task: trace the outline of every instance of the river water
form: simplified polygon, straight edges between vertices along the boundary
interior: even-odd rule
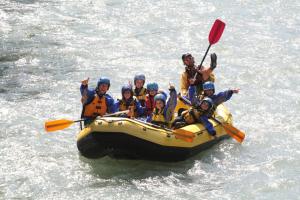
[[[0,134],[0,199],[246,199],[300,199],[300,113],[300,63],[300,2],[296,0],[278,0],[274,1],[240,0],[209,1],[185,0],[180,1],[170,0],[130,0],[126,1],[116,0],[96,1],[88,0],[0,0]],[[144,73],[148,81],[157,81],[161,88],[167,88],[170,81],[178,87],[180,75],[184,68],[181,61],[181,54],[188,52],[192,53],[199,64],[208,45],[207,37],[211,26],[217,17],[227,23],[224,33],[220,41],[211,48],[211,52],[216,52],[218,56],[218,66],[215,70],[217,92],[232,87],[241,87],[241,92],[226,103],[233,115],[235,126],[244,131],[247,136],[242,145],[230,139],[222,142],[186,161],[177,163],[164,163],[158,162],[115,160],[108,158],[89,160],[79,155],[76,145],[76,138],[79,128],[75,125],[65,130],[47,134],[43,128],[44,122],[49,119],[78,119],[81,111],[79,87],[81,80],[90,76],[90,84],[93,88],[100,76],[110,76],[112,84],[109,92],[115,97],[120,96],[120,86],[132,79],[134,74],[138,72]],[[209,58],[204,64],[209,64]]]

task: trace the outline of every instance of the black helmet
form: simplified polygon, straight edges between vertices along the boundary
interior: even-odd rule
[[[182,55],[182,60],[183,62],[185,58],[193,55],[189,54],[191,53],[186,53]]]

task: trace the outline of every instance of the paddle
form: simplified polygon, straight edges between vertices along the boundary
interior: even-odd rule
[[[232,125],[227,123],[222,123],[218,120],[212,117],[211,118],[223,127],[226,133],[236,140],[240,143],[242,143],[245,137],[245,134],[241,131]],[[187,99],[183,96],[181,96],[180,99],[182,100],[186,103],[190,105],[191,105],[191,104],[190,100]]]
[[[211,46],[219,41],[220,37],[221,37],[225,27],[225,23],[218,19],[216,19],[210,31],[208,39],[209,41],[209,45],[201,62],[200,66],[202,69],[202,65],[204,61]],[[197,75],[199,72],[197,72],[194,77],[194,81],[195,80]]]
[[[59,119],[61,120],[57,120],[49,121],[45,122],[45,129],[47,132],[51,132],[59,130],[62,130],[68,127],[74,123],[84,121],[84,119],[76,120],[76,121],[64,119]],[[114,116],[125,113],[128,113],[128,110],[124,110],[126,111],[115,112],[117,113],[107,114],[103,116],[105,117]]]
[[[222,125],[222,126],[228,135],[229,135],[233,138],[240,143],[242,143],[245,137],[245,134],[241,131],[233,126],[227,123],[222,123],[218,120],[216,118],[210,117],[219,124]]]

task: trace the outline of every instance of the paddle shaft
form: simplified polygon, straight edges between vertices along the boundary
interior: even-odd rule
[[[72,121],[75,123],[84,121],[86,119],[81,119],[79,120]]]
[[[115,116],[116,115],[123,114],[128,112],[128,110],[124,110],[126,111],[121,111],[109,114],[104,115],[103,117]],[[79,120],[73,121],[74,123],[79,122],[81,122],[85,120],[86,119],[81,119]]]
[[[81,125],[81,122],[86,120],[87,119],[72,120],[60,119],[62,120],[59,120],[49,121],[45,123],[45,129],[47,132],[51,132],[59,130],[62,130],[68,127],[74,123],[80,122]],[[122,111],[110,114],[105,115],[102,117],[106,117],[113,116],[121,114],[126,113],[129,111],[127,110],[123,111]]]
[[[211,46],[211,45],[210,43],[205,53],[204,57],[203,57],[201,62],[200,65],[200,71],[202,69],[202,65],[206,57]],[[196,77],[199,72],[197,71],[194,77],[195,80],[196,78]]]
[[[218,123],[218,124],[222,125],[222,123],[220,121],[213,117],[210,118],[212,119]]]

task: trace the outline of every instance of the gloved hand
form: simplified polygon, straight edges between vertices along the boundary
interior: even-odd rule
[[[210,131],[207,132],[212,136],[216,136],[216,131],[214,130]]]
[[[86,79],[82,81],[81,82],[83,86],[87,86],[89,81],[89,78]]]
[[[173,84],[169,83],[169,91],[174,91],[175,90],[175,86]]]
[[[214,53],[213,52],[210,56],[211,58],[210,69],[213,70],[216,68],[217,64],[217,55]]]

